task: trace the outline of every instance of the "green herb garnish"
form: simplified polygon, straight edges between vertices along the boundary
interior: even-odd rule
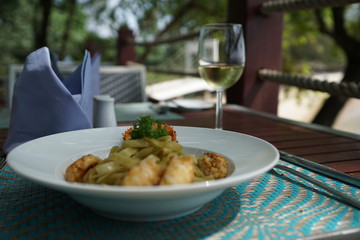
[[[133,129],[130,133],[131,137],[131,139],[140,139],[145,137],[152,138],[157,138],[168,135],[168,133],[166,129],[161,128],[161,127],[164,123],[163,121],[154,119],[153,117],[149,116],[143,116],[145,117],[140,117],[140,118],[137,122],[133,124]]]

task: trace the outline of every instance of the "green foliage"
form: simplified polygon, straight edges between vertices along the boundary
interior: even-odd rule
[[[293,12],[285,13],[284,21],[283,44],[283,61],[284,70],[288,72],[311,73],[315,71],[330,70],[339,70],[343,69],[346,63],[345,55],[343,51],[336,43],[333,38],[320,32],[318,23],[316,20],[314,11],[297,11]],[[345,16],[345,27],[347,34],[355,39],[360,40],[360,4],[351,4],[346,7]],[[330,8],[326,8],[321,10],[325,25],[330,29],[334,28],[333,16]]]
[[[148,86],[149,85],[156,83],[172,80],[179,79],[185,77],[182,75],[169,74],[161,73],[156,73],[148,71],[146,77]]]
[[[82,8],[78,6],[75,10],[74,19],[69,34],[70,38],[68,41],[66,50],[64,56],[71,56],[72,59],[76,61],[80,61],[83,57],[85,46],[84,44],[86,41],[88,34],[87,30],[85,28],[87,18]],[[67,1],[65,0],[62,2],[58,2],[58,4],[54,6],[51,16],[50,25],[48,29],[49,32],[48,37],[48,45],[51,51],[58,53],[60,52],[63,41],[62,37],[64,33],[68,16]]]
[[[7,64],[21,61],[24,57],[32,45],[33,37],[31,24],[33,19],[31,18],[32,14],[33,6],[29,1],[19,0],[5,0],[1,2],[0,13],[0,47],[1,51],[0,60],[0,75],[5,75],[7,68]]]
[[[92,42],[97,46],[95,46],[97,50],[101,53],[101,58],[103,63],[107,63],[114,64],[116,61],[117,53],[115,49],[116,49],[116,39],[114,38],[103,38],[94,33],[89,32],[85,41],[86,42]],[[85,46],[84,43],[81,47],[82,50]]]
[[[151,41],[158,38],[163,39],[168,39],[196,31],[202,25],[215,22],[223,22],[226,20],[227,6],[227,1],[217,0],[210,3],[206,0],[154,0],[150,1],[146,0],[121,0],[119,6],[124,9],[129,9],[137,18],[138,33],[137,41]],[[171,69],[182,71],[184,68],[184,60],[179,57],[179,51],[184,49],[184,42],[153,46],[150,53],[145,60],[144,63],[149,66],[162,66],[162,68],[168,68],[169,61],[173,62]],[[145,47],[137,47],[137,56],[140,58],[146,50]]]
[[[321,70],[338,70],[343,68],[345,64],[345,55],[332,39],[328,36],[320,33],[318,29],[318,25],[315,19],[314,11],[299,11],[295,12],[285,13],[284,20],[283,45],[283,67],[285,72],[294,72],[306,74]],[[332,25],[332,16],[327,8],[324,15],[326,24]]]
[[[212,22],[226,21],[226,11],[227,1],[220,0],[212,1],[210,5],[208,0],[126,0],[119,1],[119,8],[126,9],[131,12],[136,16],[140,39],[145,40],[149,40],[157,33],[163,30],[170,22],[172,27],[168,30],[164,36],[170,36],[177,35],[180,33],[186,33],[198,28],[201,25]],[[120,15],[118,21],[126,21],[126,15]],[[182,16],[179,19],[178,16]]]
[[[345,27],[350,36],[360,41],[360,3],[356,3],[358,4],[353,4],[348,8],[346,13],[345,15],[346,23]]]
[[[119,0],[117,6],[110,7],[110,1],[85,0],[78,1],[65,55],[69,55],[75,60],[81,60],[87,40],[95,42],[102,55],[102,61],[114,63],[116,59],[116,36],[104,39],[95,33],[90,33],[86,28],[86,23],[90,17],[97,19],[99,23],[108,23],[114,30],[122,26],[130,25],[128,14],[132,12],[136,19],[137,26],[135,30],[138,41],[154,40],[161,33],[160,39],[169,38],[197,30],[201,25],[214,22],[224,22],[227,18],[227,1],[221,0],[213,0],[210,5],[209,0]],[[341,50],[330,37],[324,35],[319,32],[313,11],[299,11],[285,14],[283,38],[283,64],[285,71],[304,73],[309,73],[315,70],[332,69],[341,69],[345,64],[345,56]],[[41,14],[40,1],[14,0],[2,0],[0,11],[0,47],[1,51],[0,60],[0,75],[5,75],[9,63],[22,63],[26,55],[33,51],[34,41],[34,28]],[[68,7],[69,1],[63,0],[55,0],[53,4],[48,35],[48,45],[52,51],[59,52],[63,43],[63,36],[68,16]],[[150,66],[162,65],[167,59],[172,58],[176,52],[183,48],[182,42],[177,44],[159,45],[153,48],[145,63]],[[346,17],[346,30],[356,39],[360,39],[360,4],[352,4],[347,8]],[[325,23],[332,28],[333,23],[330,9],[325,9],[324,14]],[[144,47],[136,47],[137,55],[141,56],[145,51]],[[177,61],[177,66],[181,67],[181,63]]]
[[[16,0],[2,0],[0,15],[0,44],[2,53],[0,56],[0,75],[6,74],[8,65],[16,63],[23,63],[25,58],[33,50],[34,42],[34,29],[42,27],[37,25],[42,11],[38,1]],[[68,17],[67,0],[59,0],[54,2],[50,17],[50,24],[48,27],[48,33],[47,40],[50,50],[57,53],[59,52],[63,43],[63,36],[65,29],[65,23]],[[78,7],[75,10],[73,23],[70,31],[66,55],[70,55],[75,60],[79,60],[83,56],[84,44],[88,34],[85,28],[87,18],[82,8]]]

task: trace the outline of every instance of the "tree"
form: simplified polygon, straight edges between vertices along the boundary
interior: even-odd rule
[[[82,56],[86,39],[96,40],[102,49],[103,59],[108,61],[115,59],[115,38],[103,39],[95,33],[89,33],[85,27],[87,18],[94,16],[98,23],[107,22],[116,33],[121,25],[133,26],[133,22],[129,21],[130,14],[135,20],[136,41],[148,43],[155,40],[172,38],[181,35],[196,32],[201,25],[212,22],[224,22],[227,18],[227,1],[219,0],[207,1],[209,0],[119,0],[116,6],[111,5],[113,1],[84,0],[80,1],[53,0],[39,0],[35,1],[17,0],[2,0],[0,11],[0,45],[2,52],[0,56],[0,73],[4,73],[7,63],[22,62],[26,54],[37,48],[46,45],[61,56],[70,55],[76,59]],[[299,72],[300,66],[302,72],[308,73],[312,71],[310,62],[317,58],[333,67],[339,66],[344,67],[344,81],[359,81],[360,68],[356,65],[359,61],[360,17],[360,4],[353,4],[346,7],[311,11],[303,11],[286,13],[284,33],[284,48],[283,53],[285,70],[292,72]],[[164,56],[170,56],[170,50],[179,48],[179,44],[164,48],[149,44],[145,44],[137,48],[139,60],[145,64],[154,63],[160,63]],[[339,97],[330,97],[313,122],[331,125],[335,118],[337,113],[348,99]]]
[[[285,23],[283,41],[284,71],[292,73],[296,73],[309,74],[315,71],[344,71],[343,82],[359,82],[360,78],[358,65],[360,58],[360,20],[360,4],[353,4],[342,7],[321,9],[310,11],[300,11],[290,12],[285,14]],[[336,119],[338,113],[347,101],[347,97],[330,96],[324,103],[322,107],[313,121],[314,123],[331,126]]]
[[[26,55],[32,51],[43,46],[48,46],[51,51],[57,52],[60,56],[71,55],[76,59],[79,59],[83,52],[88,33],[86,30],[86,17],[83,8],[78,7],[76,0],[67,1],[63,0],[51,1],[53,0],[39,0],[35,1],[17,0],[2,0],[0,11],[0,45],[2,53],[0,56],[0,73],[4,75],[8,64],[23,62]]]
[[[77,1],[75,0],[71,0],[65,3],[68,7],[68,15],[66,21],[65,26],[62,37],[61,46],[59,52],[59,56],[62,60],[64,58],[67,51],[67,45],[69,41],[70,35],[72,28],[73,23],[75,16],[77,4]]]
[[[338,71],[344,67],[345,61],[345,56],[341,50],[332,39],[325,35],[320,33],[315,17],[314,12],[309,10],[310,11],[300,11],[288,12],[284,14],[284,23],[282,55],[283,55],[283,71],[291,73],[310,74],[316,71],[327,71],[331,70]],[[327,22],[331,20],[331,16],[328,11],[325,11],[324,17]]]
[[[33,26],[34,40],[35,38],[34,45],[34,49],[40,48],[47,45],[48,29],[50,22],[51,13],[53,5],[52,0],[39,0],[38,2],[33,5],[33,12],[34,10],[33,19]],[[40,8],[42,14],[38,14]]]
[[[211,22],[222,22],[226,20],[226,1],[219,0],[215,0],[210,3],[206,0],[121,0],[116,7],[109,9],[109,2],[105,1],[101,3],[91,0],[87,3],[90,4],[95,14],[97,21],[101,21],[105,22],[110,19],[110,24],[112,29],[116,30],[123,25],[130,25],[129,20],[129,14],[136,18],[136,25],[134,31],[137,32],[137,42],[149,42],[161,39],[174,37],[183,34],[191,33],[196,30],[202,25]],[[139,53],[138,61],[143,63],[147,62],[153,52],[157,51],[152,44],[146,44],[137,49]]]
[[[0,11],[0,48],[1,52],[0,59],[0,75],[4,75],[7,71],[7,65],[11,63],[15,63],[20,61],[26,55],[26,51],[33,48],[33,38],[34,40],[33,28],[31,27],[33,11],[33,6],[29,1],[15,0],[2,0]]]
[[[344,76],[342,80],[344,82],[353,82],[360,83],[360,70],[359,66],[360,60],[360,20],[360,15],[357,16],[357,22],[350,23],[347,25],[345,18],[345,7],[337,7],[331,9],[333,23],[331,28],[325,21],[323,11],[317,9],[315,13],[319,28],[319,31],[333,39],[336,43],[344,52],[346,59],[346,65],[344,69]],[[331,126],[334,122],[338,113],[342,108],[348,99],[348,98],[341,96],[330,96],[326,101],[321,109],[313,121],[315,123]],[[360,10],[360,4],[356,7]]]

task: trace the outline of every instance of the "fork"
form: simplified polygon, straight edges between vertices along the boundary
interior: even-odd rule
[[[322,188],[338,198],[338,200],[339,200],[360,210],[360,201],[359,201],[336,190],[311,177],[293,169],[286,166],[277,164],[273,167],[288,172],[306,180],[309,182]],[[275,169],[271,170],[279,174]]]

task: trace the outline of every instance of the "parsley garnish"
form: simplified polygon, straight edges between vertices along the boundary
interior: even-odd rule
[[[152,138],[157,138],[168,135],[168,133],[166,129],[161,128],[161,127],[164,123],[163,121],[154,119],[152,116],[143,116],[145,117],[140,117],[140,118],[137,122],[133,124],[133,129],[130,133],[131,137],[131,139],[140,139],[145,137]],[[154,128],[153,126],[158,126]]]

